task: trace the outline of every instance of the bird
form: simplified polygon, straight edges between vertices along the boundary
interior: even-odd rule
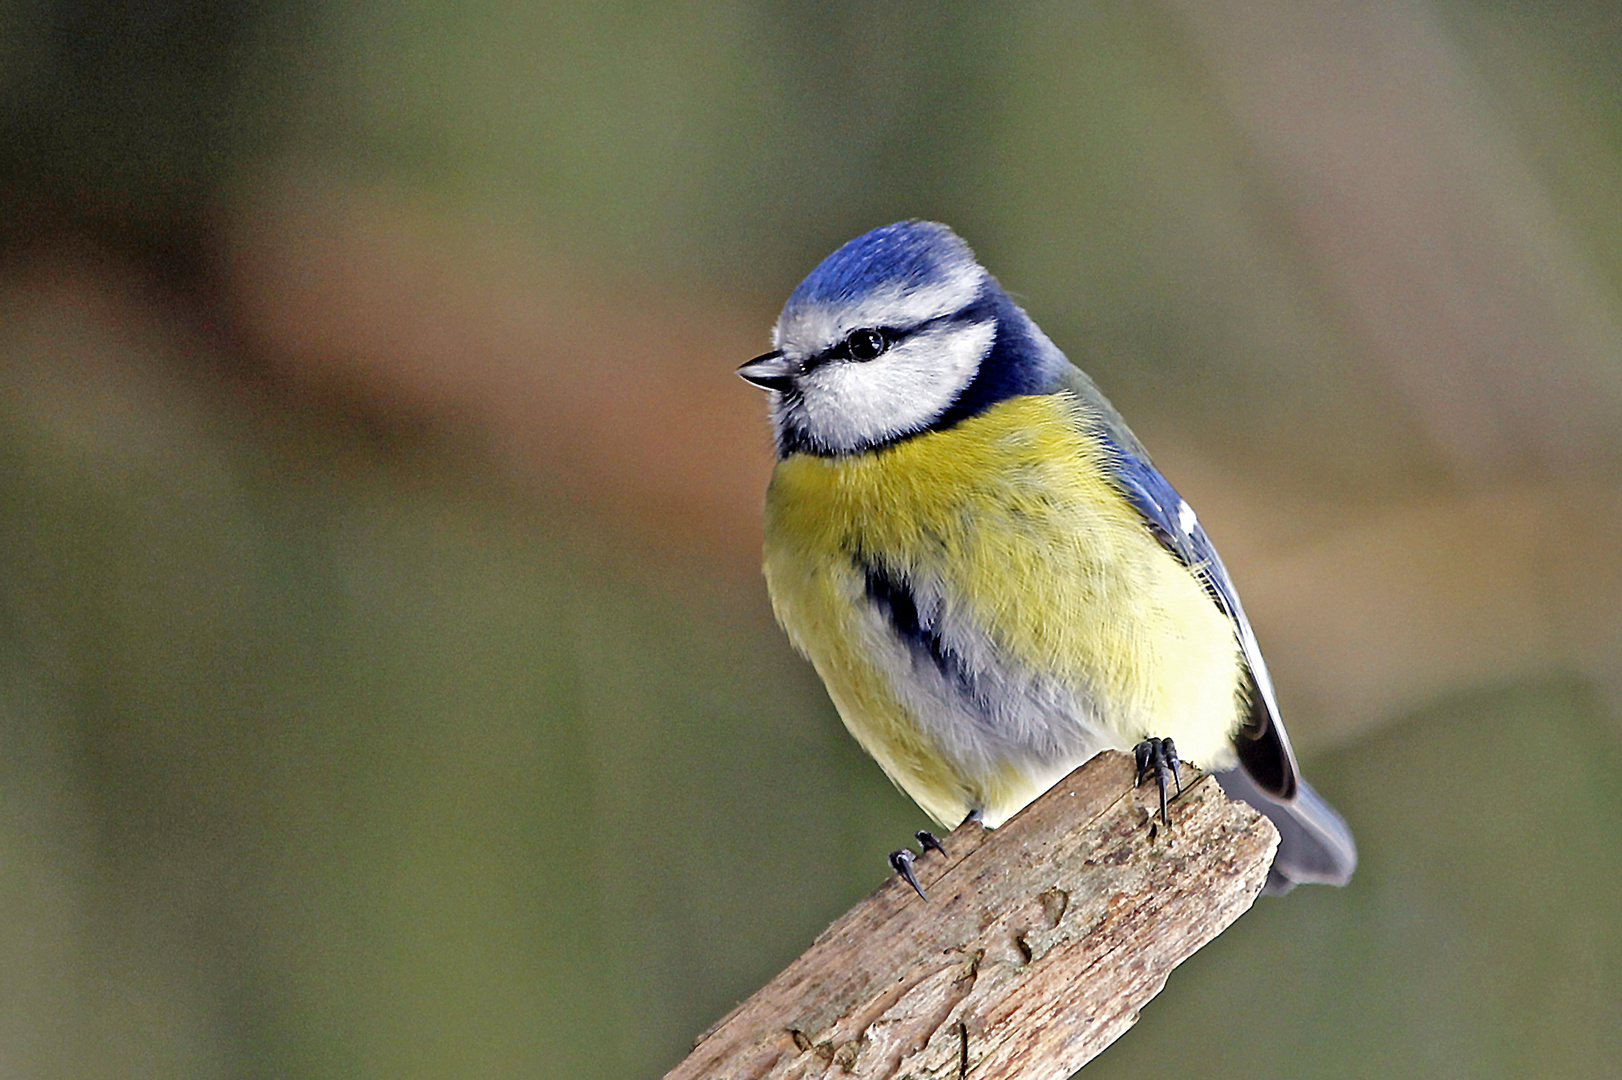
[[[846,728],[892,780],[943,828],[974,818],[995,829],[1095,753],[1111,749],[1137,753],[1140,783],[1154,776],[1167,824],[1166,788],[1182,760],[1216,774],[1228,795],[1248,802],[1276,823],[1282,837],[1265,890],[1280,894],[1301,883],[1346,884],[1357,864],[1356,846],[1345,820],[1301,777],[1265,662],[1230,576],[1200,522],[1094,382],[1052,342],[947,225],[911,219],[867,231],[829,254],[790,294],[772,330],[772,349],[737,368],[739,376],[767,392],[777,457],[765,499],[764,573],[775,616],[795,648],[815,666]],[[923,896],[908,848],[890,863]],[[944,847],[922,830],[920,858]]]

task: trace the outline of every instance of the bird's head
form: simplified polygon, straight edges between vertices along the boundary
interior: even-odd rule
[[[772,392],[772,410],[780,453],[848,454],[875,448],[958,420],[1012,394],[1042,392],[1051,386],[1064,359],[976,260],[968,245],[945,225],[914,220],[881,227],[850,241],[826,258],[790,295],[773,331],[774,349],[739,368],[741,377]]]

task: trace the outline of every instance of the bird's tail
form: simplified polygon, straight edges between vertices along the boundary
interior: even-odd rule
[[[1292,797],[1283,800],[1262,790],[1242,768],[1215,774],[1228,796],[1248,803],[1269,818],[1280,832],[1280,844],[1263,893],[1278,896],[1303,883],[1346,885],[1358,863],[1355,843],[1345,820],[1308,784],[1298,779]]]

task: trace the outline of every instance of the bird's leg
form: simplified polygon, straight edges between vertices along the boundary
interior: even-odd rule
[[[1180,778],[1178,774],[1179,760],[1173,741],[1169,739],[1148,738],[1135,747],[1135,756],[1137,767],[1137,783],[1141,785],[1152,772],[1155,777],[1158,787],[1162,820],[1169,828],[1168,779],[1175,783],[1177,795],[1181,794]]]

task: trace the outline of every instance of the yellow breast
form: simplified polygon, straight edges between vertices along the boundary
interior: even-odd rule
[[[1055,760],[1111,745],[1124,750],[1150,735],[1174,738],[1186,759],[1213,768],[1232,764],[1231,736],[1238,723],[1239,651],[1232,627],[1191,573],[1155,540],[1138,514],[1109,482],[1101,466],[1104,449],[1087,433],[1081,404],[1068,395],[1013,398],[947,430],[925,434],[871,453],[835,458],[794,455],[778,463],[767,497],[765,571],[778,620],[820,673],[846,725],[889,775],[938,821],[951,826],[976,807],[994,826],[1082,760]],[[873,601],[867,596],[862,564],[880,563],[909,579],[932,582],[960,621],[984,638],[984,662],[1065,690],[1074,703],[1028,721],[1011,743],[984,754],[913,690],[907,672],[877,659],[888,643],[875,639]],[[1016,677],[986,685],[1025,685]]]

